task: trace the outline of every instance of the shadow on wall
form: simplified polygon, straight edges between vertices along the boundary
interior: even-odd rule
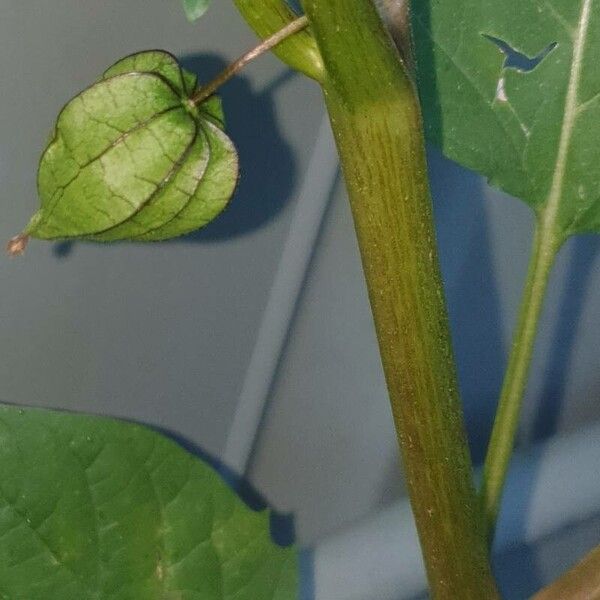
[[[574,346],[578,330],[578,324],[581,318],[592,276],[596,267],[595,258],[600,254],[600,238],[596,235],[574,237],[567,243],[574,245],[559,304],[558,318],[554,324],[551,348],[553,353],[547,358],[545,373],[545,384],[537,403],[537,414],[532,433],[532,441],[538,441],[553,436],[557,431],[564,402],[568,376],[572,366]]]
[[[488,225],[482,192],[482,178],[444,158],[439,151],[430,148],[428,155],[441,266],[444,279],[462,399],[473,460],[477,465],[483,461],[490,433],[506,360],[503,344],[503,326],[499,296],[493,267]]]
[[[286,70],[259,93],[254,92],[247,77],[239,76],[227,83],[218,94],[222,97],[226,119],[226,129],[238,149],[240,160],[240,178],[238,187],[227,209],[213,222],[199,231],[166,243],[203,243],[220,241],[246,234],[259,229],[277,217],[290,198],[296,181],[296,164],[292,150],[281,134],[275,112],[274,95],[277,89],[294,76],[294,72]],[[226,67],[227,63],[219,56],[207,54],[183,56],[180,60],[185,68],[199,75],[199,81],[209,81]],[[61,258],[68,257],[76,242],[61,242],[54,245],[54,254]]]
[[[596,236],[582,236],[571,239],[568,243],[573,245],[572,252],[559,303],[559,307],[552,337],[551,352],[545,361],[544,384],[541,394],[537,401],[537,412],[531,435],[531,442],[546,440],[557,433],[563,406],[567,398],[565,394],[569,373],[573,364],[573,353],[577,332],[595,263],[595,259],[600,251],[600,239]],[[521,475],[522,483],[519,487],[520,498],[513,505],[520,507],[519,513],[512,516],[515,529],[525,538],[533,495],[537,487],[538,476],[543,460],[543,456],[536,456],[531,472],[526,472]],[[538,588],[544,584],[543,575],[536,561],[536,552],[525,545],[521,552],[520,571],[524,571],[528,576],[522,583],[524,588],[527,584],[527,579]]]

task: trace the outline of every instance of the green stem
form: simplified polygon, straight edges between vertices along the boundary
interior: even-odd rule
[[[482,511],[474,488],[471,463],[466,442],[437,255],[428,184],[421,117],[415,89],[379,17],[372,0],[304,0],[304,6],[325,65],[323,89],[342,164],[350,200],[393,413],[404,460],[405,470],[433,599],[487,600],[498,597],[489,562]]]
[[[194,105],[198,105],[215,93],[222,85],[235,76],[248,64],[263,54],[275,48],[295,34],[305,29],[308,25],[308,21],[306,17],[298,17],[279,30],[252,49],[240,57],[226,68],[214,79],[207,84],[202,86],[195,95],[190,99]]]
[[[234,0],[235,5],[246,21],[254,30],[258,36],[264,39],[274,34],[285,27],[299,17],[289,6],[285,0]],[[307,30],[301,32],[277,46],[274,52],[280,59],[294,69],[321,83],[323,75],[323,64],[314,39]]]
[[[517,432],[523,397],[527,381],[535,339],[549,277],[556,254],[561,244],[552,226],[544,226],[543,218],[536,231],[517,328],[514,338],[484,467],[484,476],[482,493],[489,543],[492,543],[504,485]]]

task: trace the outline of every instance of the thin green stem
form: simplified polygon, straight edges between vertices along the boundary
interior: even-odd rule
[[[325,67],[323,90],[346,181],[389,394],[432,595],[435,600],[490,600],[498,597],[490,567],[482,513],[472,480],[472,467],[466,441],[437,254],[419,105],[413,83],[371,0],[303,0]]]
[[[503,491],[517,432],[523,397],[526,386],[537,330],[549,277],[557,252],[561,244],[551,227],[544,227],[543,222],[536,231],[518,323],[512,346],[484,468],[484,476],[482,493],[489,543],[492,543]]]
[[[217,77],[207,84],[201,87],[195,95],[191,98],[191,102],[196,105],[200,104],[217,91],[221,86],[240,72],[248,64],[263,54],[274,48],[291,36],[306,28],[308,24],[307,18],[303,16],[296,19],[285,26],[263,41],[258,45],[240,57],[220,73]]]

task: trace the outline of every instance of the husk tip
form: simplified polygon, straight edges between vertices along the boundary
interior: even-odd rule
[[[25,251],[27,247],[29,240],[29,235],[22,233],[10,239],[6,247],[6,251],[10,257],[16,257],[22,255]]]

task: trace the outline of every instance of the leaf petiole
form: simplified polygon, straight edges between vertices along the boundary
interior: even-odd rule
[[[223,84],[236,75],[249,63],[263,54],[267,52],[294,34],[305,29],[308,25],[308,20],[304,15],[294,20],[271,36],[262,41],[260,44],[243,55],[231,64],[214,79],[210,82],[200,88],[196,94],[191,98],[191,102],[197,106],[216,92]]]
[[[543,219],[536,230],[531,258],[521,305],[519,320],[512,344],[509,361],[501,393],[484,467],[483,483],[481,492],[489,544],[493,542],[494,532],[505,482],[516,437],[523,398],[533,351],[535,339],[549,277],[556,255],[562,244],[562,239],[556,235],[553,229],[545,226]]]

